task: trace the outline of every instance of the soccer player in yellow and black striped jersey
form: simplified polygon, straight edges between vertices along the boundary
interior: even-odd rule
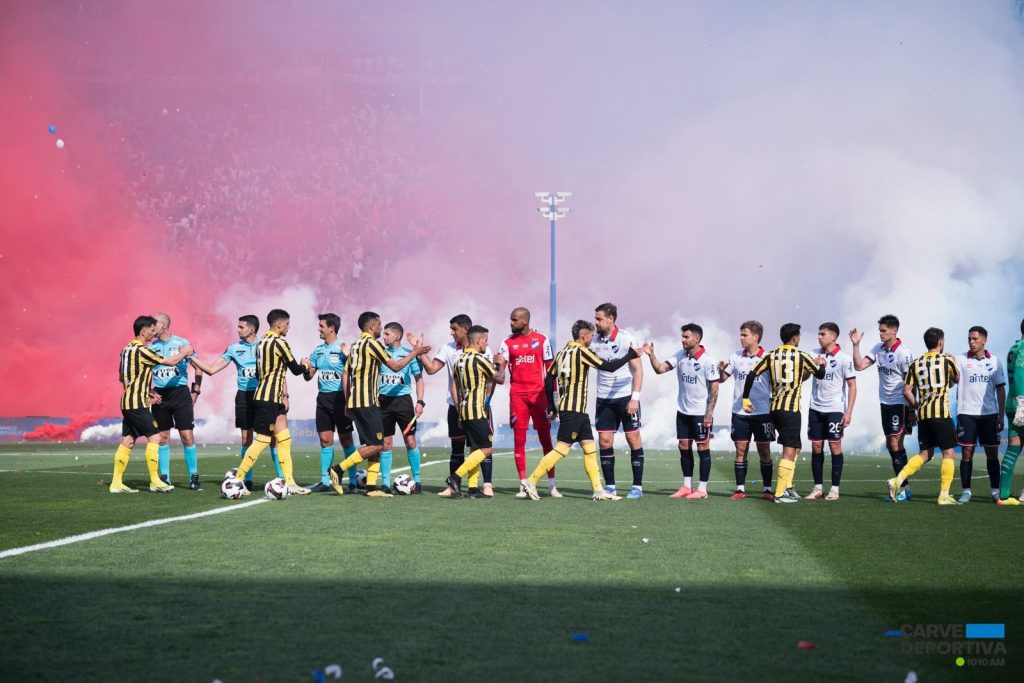
[[[123,417],[122,440],[115,454],[113,478],[108,490],[112,493],[133,493],[137,491],[123,484],[123,476],[133,447],[138,437],[145,437],[147,442],[145,455],[150,478],[150,490],[154,492],[168,492],[175,488],[159,479],[159,442],[154,437],[160,432],[151,410],[151,388],[153,367],[160,365],[173,367],[192,353],[192,348],[186,344],[176,355],[166,358],[146,347],[155,334],[157,323],[155,318],[144,315],[136,318],[133,324],[134,339],[123,349],[120,356],[119,379],[124,388],[121,400],[121,409]]]
[[[796,458],[802,446],[800,409],[803,383],[812,376],[823,378],[826,370],[825,359],[821,357],[816,358],[798,348],[800,337],[800,324],[786,323],[780,329],[781,346],[763,356],[747,375],[744,386],[742,405],[745,412],[752,413],[753,405],[749,398],[755,379],[767,371],[771,390],[770,414],[773,426],[778,433],[778,441],[783,447],[783,455],[778,467],[779,472],[775,496],[775,503],[793,503],[800,500],[793,488]]]
[[[340,495],[345,494],[340,481],[348,469],[366,461],[371,462],[367,468],[367,497],[392,497],[389,492],[377,490],[376,484],[380,469],[380,455],[383,450],[383,422],[379,404],[379,373],[382,365],[396,372],[401,370],[414,359],[429,353],[432,348],[417,343],[409,354],[399,359],[392,359],[386,348],[380,340],[382,325],[380,317],[376,312],[368,311],[359,315],[358,324],[361,335],[351,346],[343,375],[343,390],[348,397],[347,407],[358,433],[361,445],[359,449],[340,463],[332,466],[328,471],[333,489]]]
[[[903,393],[911,409],[917,411],[920,454],[911,457],[895,478],[888,480],[887,484],[892,499],[897,500],[895,495],[904,482],[933,457],[935,447],[942,451],[942,461],[940,471],[940,492],[937,501],[939,505],[960,505],[959,501],[950,495],[949,490],[954,477],[956,436],[949,405],[949,389],[959,383],[959,370],[953,356],[944,353],[944,331],[933,327],[924,332],[924,341],[928,351],[912,362],[905,376]]]
[[[451,498],[461,497],[461,477],[469,475],[471,483],[485,459],[492,455],[493,432],[486,400],[491,386],[504,383],[506,364],[502,354],[494,355],[494,364],[483,355],[488,347],[489,331],[480,325],[472,325],[468,331],[468,346],[455,365],[452,390],[457,398],[461,423],[470,452],[466,459],[446,481],[452,492]],[[471,486],[469,493],[470,498],[488,498],[493,497]]]
[[[296,360],[285,338],[290,328],[290,315],[282,309],[273,309],[268,313],[267,320],[269,328],[256,347],[256,368],[258,384],[253,398],[254,414],[254,442],[248,449],[235,475],[241,481],[255,464],[261,453],[271,445],[272,438],[277,441],[278,463],[284,476],[289,495],[308,495],[309,490],[298,485],[294,478],[291,454],[291,439],[284,402],[287,397],[286,388],[286,371],[291,371],[295,375],[303,375],[306,368]],[[244,495],[248,495],[248,490],[243,488]]]
[[[557,381],[558,388],[557,415],[560,422],[555,446],[541,461],[528,478],[521,481],[521,490],[532,500],[540,500],[535,484],[566,455],[574,442],[579,442],[583,451],[584,467],[592,486],[594,500],[621,500],[620,496],[606,492],[600,484],[600,474],[590,418],[587,412],[589,377],[591,368],[613,373],[638,355],[636,349],[631,346],[626,355],[614,360],[603,361],[589,348],[594,336],[594,325],[586,320],[579,320],[572,326],[572,340],[557,353],[545,377],[549,418],[555,418],[554,388]]]

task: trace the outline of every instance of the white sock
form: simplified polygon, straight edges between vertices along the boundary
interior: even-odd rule
[[[703,481],[701,481],[698,486],[698,490],[705,492],[707,491],[707,482]]]
[[[839,487],[837,486],[831,486],[830,489],[830,494],[833,494],[838,495],[839,491]]]
[[[738,484],[736,488],[737,491],[745,491],[745,485],[743,484]]]
[[[991,489],[991,495],[996,496],[998,496],[999,492],[999,489]]]
[[[684,477],[684,480],[683,485],[688,488],[692,488],[692,477]]]
[[[815,484],[813,488],[815,489],[813,490],[819,490],[819,491],[823,490],[823,485],[819,484]]]
[[[552,489],[556,487],[556,483],[554,478],[550,477],[548,479],[548,489]]]

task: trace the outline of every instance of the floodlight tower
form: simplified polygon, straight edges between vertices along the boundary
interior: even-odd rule
[[[570,208],[564,205],[568,198],[572,196],[572,192],[536,192],[535,195],[542,204],[538,209],[542,216],[550,221],[550,326],[548,332],[553,352],[558,350],[556,342],[557,300],[556,259],[556,235],[557,221],[569,214]]]

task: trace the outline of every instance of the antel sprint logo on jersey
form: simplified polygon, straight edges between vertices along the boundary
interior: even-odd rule
[[[524,363],[529,364],[535,364],[535,357],[531,355],[527,356],[517,356],[515,363],[517,366]]]

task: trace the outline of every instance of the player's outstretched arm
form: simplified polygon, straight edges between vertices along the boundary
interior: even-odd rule
[[[211,376],[219,372],[231,364],[220,356],[210,364],[203,363],[198,357],[194,356],[189,358],[189,360],[192,365],[207,375]]]
[[[435,374],[445,367],[445,363],[437,358],[427,358],[424,356],[419,359],[425,371],[429,376]],[[415,347],[422,344],[423,337],[422,333],[418,338],[410,332],[406,336],[407,340]]]
[[[495,372],[492,379],[493,379],[494,384],[504,384],[506,375],[507,362],[502,354],[500,352],[494,355],[494,360]]]
[[[308,382],[308,381],[312,380],[316,373],[316,370],[310,358],[306,357],[308,358],[304,358],[299,362],[305,367],[305,371],[303,375],[304,379]]]
[[[666,361],[660,361],[656,358],[654,348],[654,342],[649,342],[640,348],[642,352],[647,354],[653,370],[658,374],[662,374],[671,370],[672,368],[671,364]]]
[[[863,333],[856,328],[850,330],[849,335],[852,343],[854,367],[856,370],[861,371],[871,366],[874,361],[867,357],[862,355],[860,349],[860,343],[863,337]]]
[[[636,349],[631,346],[626,355],[614,360],[606,360],[596,367],[599,370],[609,372],[613,372],[624,366],[630,361],[638,357]]]
[[[382,360],[382,364],[386,366],[394,372],[399,372],[415,359],[426,355],[431,351],[431,347],[415,343],[411,353],[397,360],[389,358],[385,361]],[[421,362],[426,369],[426,362],[421,359]],[[428,374],[431,374],[428,370]]]
[[[730,374],[728,371],[729,363],[723,360],[719,362],[717,366],[719,371],[719,382],[723,382],[730,378]]]
[[[178,354],[164,358],[160,362],[160,364],[166,366],[174,366],[193,353],[193,349],[191,345],[186,345],[181,348]]]

